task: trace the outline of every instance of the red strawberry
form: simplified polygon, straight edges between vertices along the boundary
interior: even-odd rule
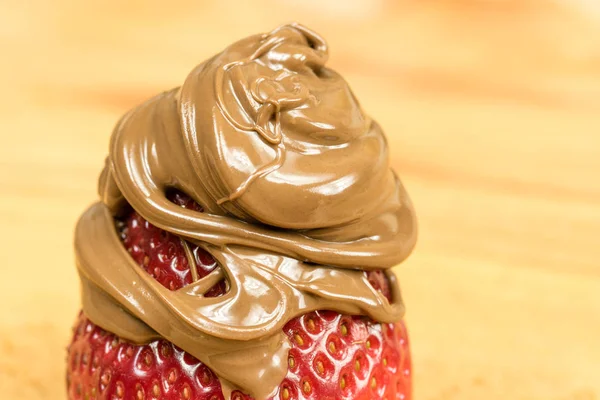
[[[406,329],[403,323],[391,324],[379,324],[365,317],[341,315],[330,311],[311,312],[285,324],[284,331],[292,343],[288,361],[288,372],[273,400],[343,399],[352,400],[396,399],[409,400],[411,391],[410,360]],[[94,325],[81,313],[75,327],[73,339],[68,351],[67,382],[69,400],[90,399],[159,399],[224,400],[220,384],[214,373],[200,361],[164,339],[140,346],[128,343]],[[184,245],[180,238],[153,226],[132,210],[119,224],[123,242],[135,261],[163,285],[174,290],[192,282]],[[195,257],[199,277],[205,276],[217,266],[214,259],[201,248],[187,242],[185,244]],[[367,273],[371,284],[389,298],[390,292],[387,280],[381,270]],[[171,193],[168,198],[178,205],[198,211],[203,210],[187,196],[180,193]],[[226,282],[221,282],[210,290],[211,297],[225,294]],[[234,391],[230,400],[252,400],[249,396]]]

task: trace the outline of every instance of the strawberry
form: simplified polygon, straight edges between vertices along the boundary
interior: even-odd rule
[[[409,400],[411,392],[411,368],[407,334],[404,324],[381,324],[361,316],[349,316],[330,311],[316,311],[291,320],[283,328],[292,345],[288,359],[288,372],[272,400],[344,399],[353,400],[395,399]],[[67,387],[69,400],[156,399],[224,400],[219,380],[211,370],[200,361],[166,340],[157,340],[145,345],[134,345],[123,340],[93,324],[81,313],[75,326],[73,338],[68,350],[67,373]],[[205,250],[174,235],[156,228],[142,218],[137,212],[130,210],[125,218],[117,222],[123,243],[135,261],[166,288],[176,290],[192,282],[185,246],[194,256],[199,277],[207,276],[216,266],[216,261]],[[368,281],[389,299],[390,291],[385,274],[380,270],[367,273]],[[183,207],[201,212],[202,208],[187,196],[177,191],[168,195],[171,201]],[[213,287],[207,295],[218,296],[226,292],[226,284],[223,280]],[[248,396],[237,391],[232,393],[231,400],[253,400]]]
[[[136,212],[130,211],[128,217],[123,220],[116,222],[124,245],[135,261],[164,286],[172,290],[177,290],[193,281],[184,246],[183,240],[176,236],[153,226]],[[207,275],[217,267],[216,262],[210,254],[200,247],[186,241],[185,244],[194,256],[197,268],[198,277],[201,278]],[[174,191],[168,193],[167,197],[174,203],[201,213],[203,209],[188,196]],[[225,293],[226,283],[222,281],[206,292],[205,297],[215,297]]]

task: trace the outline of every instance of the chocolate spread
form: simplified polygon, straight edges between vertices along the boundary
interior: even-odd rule
[[[344,78],[325,66],[329,47],[320,36],[297,23],[280,27],[271,32],[242,39],[194,69],[180,87],[156,96],[126,114],[113,131],[109,155],[99,183],[100,201],[89,208],[79,220],[75,240],[77,264],[81,279],[84,312],[96,325],[138,344],[164,337],[208,365],[220,378],[226,394],[236,388],[261,400],[274,394],[287,371],[287,353],[290,345],[281,328],[291,319],[314,310],[332,310],[346,314],[367,316],[382,323],[400,321],[405,310],[396,278],[390,268],[404,260],[414,247],[416,236],[415,215],[407,193],[390,166],[386,140],[380,126],[364,113]],[[205,248],[220,266],[204,278],[173,292],[161,285],[134,262],[121,243],[114,221],[127,202],[151,224]],[[391,303],[370,285],[363,271],[385,268],[392,290]],[[202,213],[176,206],[165,197],[169,188],[185,192],[206,210]],[[219,297],[202,296],[222,278],[228,282],[228,293]]]

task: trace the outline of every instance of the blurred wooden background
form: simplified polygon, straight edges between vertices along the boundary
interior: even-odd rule
[[[73,225],[84,208],[96,198],[95,187],[113,124],[124,111],[157,92],[180,84],[191,68],[236,39],[295,20],[313,27],[330,41],[332,65],[348,79],[366,109],[382,124],[389,138],[395,166],[412,194],[420,219],[420,240],[416,253],[398,269],[408,307],[415,366],[416,400],[590,400],[600,398],[600,3],[596,0],[265,0],[249,2],[217,1],[0,1],[0,261],[0,398],[64,400],[63,353],[80,302],[71,246]]]

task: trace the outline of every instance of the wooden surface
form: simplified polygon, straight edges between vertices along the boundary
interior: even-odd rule
[[[83,209],[96,198],[95,187],[113,124],[124,111],[157,92],[178,85],[193,66],[236,39],[296,19],[323,33],[331,45],[331,65],[348,78],[366,110],[381,123],[388,135],[394,163],[414,199],[420,219],[420,241],[416,253],[398,270],[405,295],[412,338],[416,400],[464,399],[469,400],[588,400],[600,398],[600,5],[596,0],[397,0],[328,0],[229,2],[175,1],[0,1],[0,219],[1,223],[0,328],[0,397],[4,399],[64,399],[63,354],[80,301],[71,245],[74,222]]]

